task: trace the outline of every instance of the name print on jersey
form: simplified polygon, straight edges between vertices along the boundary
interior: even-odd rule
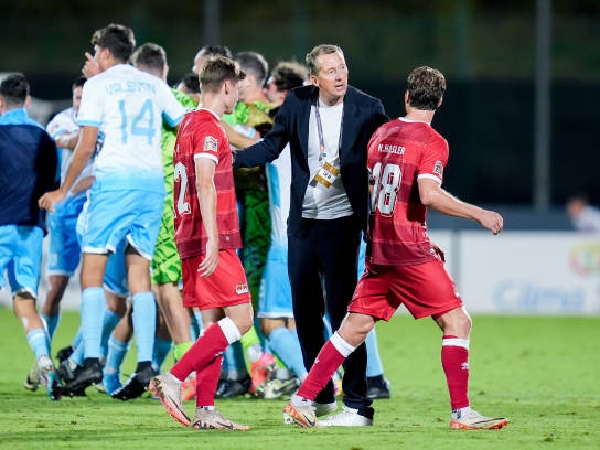
[[[125,82],[108,84],[106,87],[106,91],[108,95],[122,94],[129,93],[147,93],[156,94],[156,86],[149,83],[137,81],[127,81]]]
[[[403,146],[394,145],[390,144],[384,144],[380,143],[378,147],[378,152],[382,152],[399,154],[403,155],[405,152],[405,147]]]

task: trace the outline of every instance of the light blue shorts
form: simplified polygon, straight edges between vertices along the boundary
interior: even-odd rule
[[[141,190],[111,190],[103,189],[102,182],[96,181],[89,192],[89,203],[82,219],[83,230],[82,247],[84,253],[101,254],[114,253],[122,240],[126,239],[129,244],[137,250],[142,257],[151,260],[157,240],[163,209],[164,193]]]
[[[117,247],[115,252],[109,255],[107,262],[104,279],[104,288],[108,291],[113,293],[120,297],[127,297],[129,293],[127,277],[127,272],[125,260],[125,249],[127,245],[127,241],[123,240]]]
[[[86,199],[86,195],[81,195],[74,197],[70,197],[55,206],[55,211],[48,215],[47,223],[49,234],[49,249],[46,261],[46,273],[50,276],[54,275],[70,277],[73,276],[81,258],[81,246],[76,231],[76,227],[77,219],[82,210]]]
[[[8,279],[13,296],[21,292],[29,292],[34,298],[37,297],[41,271],[43,231],[39,226],[19,225],[1,225],[0,230],[0,288],[5,288],[4,272],[7,271]]]
[[[262,318],[293,318],[291,290],[289,278],[287,261],[288,257],[288,251],[287,246],[279,246],[273,245],[269,248],[264,273],[260,285],[259,291],[258,308],[257,317]]]
[[[122,240],[118,245],[114,253],[109,254],[105,270],[104,283],[104,288],[120,297],[127,297],[129,293],[128,287],[126,263],[125,262],[125,251],[127,244],[127,240]],[[77,237],[79,245],[81,245],[82,239],[82,235],[84,228],[84,221],[86,220],[88,203],[84,203],[83,210],[76,222]]]

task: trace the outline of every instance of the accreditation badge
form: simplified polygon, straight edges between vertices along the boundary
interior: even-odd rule
[[[321,166],[319,170],[313,179],[313,182],[322,184],[325,188],[329,188],[335,180],[341,171],[335,167],[332,163],[328,161],[324,161]]]

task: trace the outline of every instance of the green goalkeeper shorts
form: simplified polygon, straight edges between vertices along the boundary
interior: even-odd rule
[[[174,217],[173,208],[170,203],[165,202],[160,229],[152,261],[152,284],[156,284],[160,285],[170,283],[178,283],[181,278],[181,261],[175,244],[174,235]]]

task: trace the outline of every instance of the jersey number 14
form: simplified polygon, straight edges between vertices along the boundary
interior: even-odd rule
[[[128,122],[128,116],[126,108],[125,100],[121,99],[118,103],[121,116],[121,141],[123,144],[127,143],[130,135],[133,136],[146,137],[148,141],[148,145],[152,146],[152,141],[156,133],[156,130],[154,124],[154,111],[151,99],[148,99],[143,103],[139,111],[130,124]]]

